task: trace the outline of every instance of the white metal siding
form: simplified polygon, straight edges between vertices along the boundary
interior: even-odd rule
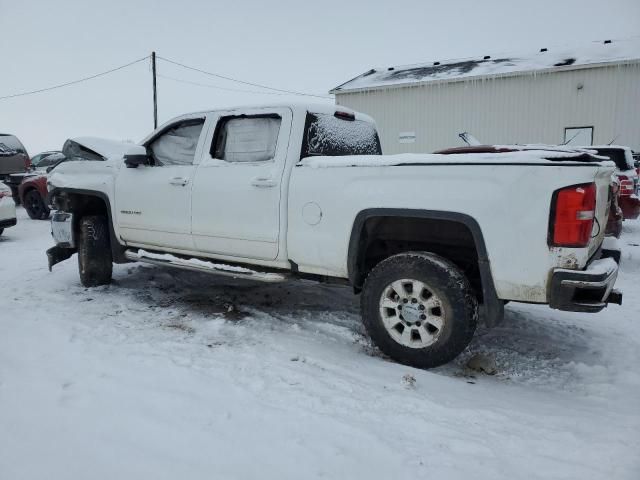
[[[463,145],[457,134],[467,130],[482,142],[489,144],[535,143],[556,144],[564,142],[564,127],[594,126],[593,144],[617,143],[640,151],[640,64],[630,64],[498,78],[384,88],[360,92],[336,93],[336,103],[370,115],[376,120],[379,129],[383,151],[388,154],[407,152],[431,152],[438,149]],[[400,143],[398,137],[400,132],[416,132],[415,143]]]

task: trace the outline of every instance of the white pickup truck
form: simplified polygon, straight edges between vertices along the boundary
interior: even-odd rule
[[[381,350],[401,363],[428,368],[448,362],[464,350],[473,336],[478,319],[492,326],[502,318],[504,304],[509,301],[545,304],[557,309],[597,313],[609,303],[621,303],[622,295],[613,288],[618,273],[619,250],[603,245],[614,165],[585,151],[541,150],[505,153],[449,155],[425,154],[383,156],[374,122],[368,117],[339,106],[285,105],[200,112],[178,117],[161,126],[138,145],[124,146],[94,139],[74,139],[80,158],[83,150],[92,161],[70,161],[56,168],[47,182],[55,211],[51,227],[56,246],[47,251],[50,267],[78,252],[80,279],[85,287],[109,283],[113,264],[136,261],[269,282],[300,278],[349,284],[361,297],[362,317],[368,333]]]

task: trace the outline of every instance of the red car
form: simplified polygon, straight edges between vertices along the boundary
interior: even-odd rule
[[[50,210],[47,204],[47,173],[67,159],[65,155],[60,152],[45,152],[45,153],[34,156],[35,161],[33,163],[34,171],[23,176],[22,180],[18,187],[18,192],[19,198],[30,218],[35,219],[48,219]]]
[[[19,186],[18,191],[20,200],[31,219],[45,219],[49,218],[50,210],[46,202],[47,196],[47,174],[37,174],[35,175],[26,177]]]
[[[620,191],[618,201],[625,220],[628,219],[637,219],[640,215],[640,185],[638,173],[635,166],[631,149],[627,147],[610,145],[604,146],[594,146],[584,147],[598,152],[598,155],[609,157],[616,165],[616,175],[620,183]]]

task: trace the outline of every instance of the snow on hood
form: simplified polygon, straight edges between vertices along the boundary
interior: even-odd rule
[[[507,75],[517,72],[532,72],[552,69],[567,68],[601,63],[624,62],[640,62],[640,38],[633,39],[595,42],[576,48],[542,48],[527,55],[505,55],[449,60],[433,61],[425,63],[401,66],[395,66],[372,69],[349,81],[333,89],[330,93],[404,84],[461,79],[470,77]]]
[[[133,143],[113,140],[97,137],[77,137],[69,139],[73,142],[77,143],[103,157],[106,159],[113,158],[121,158],[129,151],[134,144]]]

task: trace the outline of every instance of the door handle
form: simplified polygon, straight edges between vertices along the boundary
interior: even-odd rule
[[[182,186],[188,185],[187,184],[189,180],[185,178],[181,177],[174,177],[169,182],[171,185]]]
[[[256,177],[251,181],[251,185],[255,187],[262,188],[271,188],[277,186],[278,182],[272,179],[273,178],[263,177]]]

